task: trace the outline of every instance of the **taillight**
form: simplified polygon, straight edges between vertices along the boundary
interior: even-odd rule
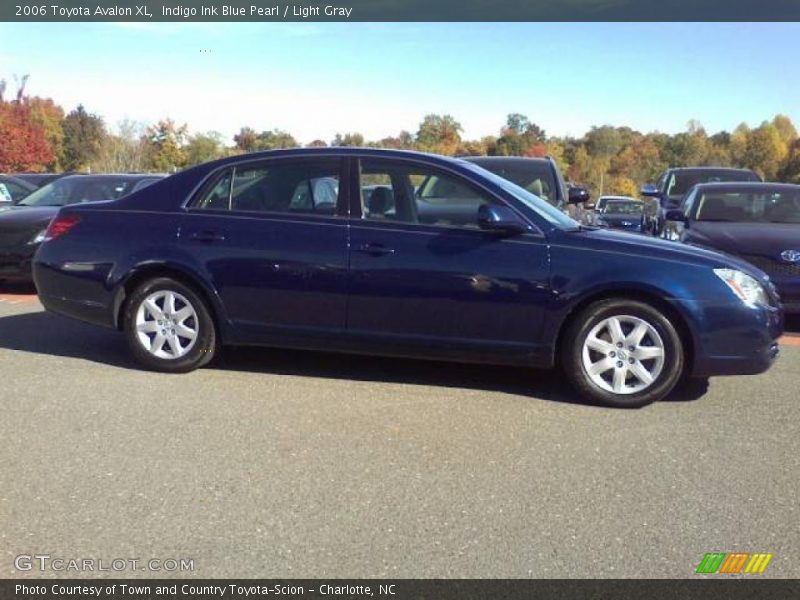
[[[44,235],[44,242],[49,241],[69,232],[80,220],[77,216],[67,215],[65,216],[57,216],[51,221]]]

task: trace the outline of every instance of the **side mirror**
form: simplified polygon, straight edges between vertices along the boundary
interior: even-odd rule
[[[585,187],[577,186],[571,186],[568,191],[568,204],[579,204],[587,202],[590,198],[590,195],[588,191]]]
[[[483,204],[478,208],[478,224],[481,229],[491,231],[513,235],[524,233],[530,229],[511,208],[508,207],[495,205]]]
[[[665,212],[665,220],[670,221],[683,222],[685,223],[687,219],[682,210],[678,209],[672,209]]]
[[[648,197],[660,198],[661,195],[657,187],[653,184],[646,184],[641,187],[640,191],[640,195]]]

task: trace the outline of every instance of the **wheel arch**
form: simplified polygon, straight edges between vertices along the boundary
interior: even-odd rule
[[[149,262],[134,267],[118,282],[114,296],[113,315],[115,328],[121,330],[123,326],[123,316],[127,301],[134,289],[144,281],[160,277],[168,277],[176,280],[192,288],[205,301],[211,312],[217,332],[222,334],[222,326],[224,322],[224,312],[220,301],[215,291],[207,286],[199,275],[182,266],[165,262]]]
[[[648,304],[661,311],[668,316],[670,322],[674,324],[678,334],[684,346],[685,357],[684,364],[684,373],[691,373],[694,364],[697,340],[696,342],[690,326],[688,317],[675,303],[671,302],[666,295],[655,289],[623,286],[596,290],[577,299],[570,305],[560,323],[555,339],[553,350],[554,359],[560,355],[567,330],[574,320],[582,311],[595,302],[611,299],[633,300]]]

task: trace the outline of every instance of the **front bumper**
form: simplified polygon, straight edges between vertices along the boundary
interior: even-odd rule
[[[750,307],[738,302],[734,304],[705,303],[691,306],[695,333],[693,377],[707,377],[721,375],[749,375],[761,373],[769,369],[779,355],[778,339],[783,333],[784,323],[782,307]]]

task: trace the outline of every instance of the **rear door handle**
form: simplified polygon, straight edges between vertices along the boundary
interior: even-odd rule
[[[201,242],[208,243],[220,242],[225,240],[225,236],[217,233],[213,231],[201,231],[191,234],[189,237],[190,240]]]
[[[396,250],[377,243],[368,243],[361,245],[358,249],[359,252],[367,254],[374,256],[380,256],[394,254]]]

